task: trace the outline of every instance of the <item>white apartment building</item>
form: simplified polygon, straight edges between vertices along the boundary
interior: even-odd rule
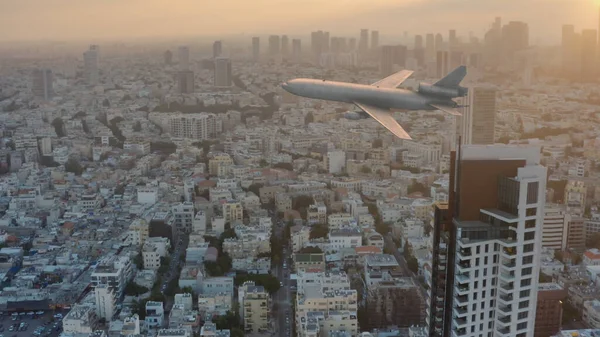
[[[145,308],[146,312],[145,323],[148,328],[155,328],[162,327],[165,318],[164,314],[164,310],[163,303],[154,301],[147,301]]]
[[[137,199],[138,203],[144,204],[148,204],[152,205],[156,203],[158,200],[158,189],[155,187],[139,187],[137,190]]]
[[[168,238],[158,237],[153,237],[147,239],[144,244],[142,251],[144,269],[157,270],[161,267],[161,258],[167,256],[170,243]]]
[[[99,320],[94,310],[94,306],[86,304],[75,304],[66,316],[62,319],[63,333],[70,334],[89,334],[95,331]]]
[[[567,244],[568,230],[568,226],[571,216],[566,211],[566,205],[550,204],[546,204],[544,214],[542,233],[542,247],[561,250],[566,248]]]
[[[108,285],[113,291],[115,298],[119,298],[122,294],[128,281],[133,278],[133,268],[131,260],[126,256],[111,256],[113,257],[108,257],[100,261],[91,275],[91,281],[95,289],[98,285]]]
[[[453,220],[456,227],[456,259],[453,298],[452,336],[534,336],[535,315],[537,302],[537,288],[540,265],[538,257],[541,251],[547,173],[546,168],[540,165],[541,150],[534,147],[465,145],[460,150],[458,184],[462,184],[458,216]],[[477,179],[477,186],[465,185],[463,178],[470,182],[474,174],[484,175]],[[484,198],[484,193],[491,193],[489,199]]]
[[[240,315],[244,325],[244,329],[246,333],[260,333],[268,330],[269,320],[270,306],[269,302],[270,296],[263,286],[257,286],[252,282],[247,282],[238,288],[238,297],[240,301]]]
[[[328,226],[330,230],[334,229],[338,229],[351,226],[355,221],[355,217],[348,213],[333,213],[335,214],[331,214],[327,217],[328,221],[327,219]]]
[[[344,151],[338,151],[330,151],[325,155],[323,159],[325,168],[327,169],[329,173],[339,173],[343,172],[346,164],[346,155]]]
[[[230,155],[226,153],[217,153],[212,155],[209,161],[209,167],[208,167],[210,175],[214,175],[219,177],[226,176],[229,174],[233,166],[233,161]]]
[[[136,219],[129,225],[129,241],[131,245],[138,246],[142,246],[146,240],[149,236],[149,224],[146,220],[142,219]]]
[[[228,200],[222,203],[222,212],[225,222],[232,223],[237,222],[241,222],[243,219],[243,208],[241,203],[235,200]]]
[[[95,295],[96,311],[96,315],[101,318],[103,318],[107,321],[111,320],[115,312],[116,299],[111,288],[104,284],[102,284],[95,287],[94,291]]]
[[[207,225],[207,216],[204,210],[199,210],[196,214],[192,222],[192,231],[195,233],[202,234],[202,235],[206,233]]]
[[[583,304],[583,320],[587,325],[589,327],[595,329],[600,329],[600,300],[593,300],[591,301],[585,301]]]
[[[193,298],[192,294],[188,293],[182,293],[178,294],[175,294],[174,299],[174,305],[182,305],[185,311],[186,310],[192,310],[193,306]]]
[[[309,206],[309,207],[307,211],[307,220],[309,224],[325,224],[327,220],[327,207],[323,204],[316,204]]]
[[[185,329],[159,329],[157,335],[157,337],[190,337],[190,333],[189,330]]]
[[[354,248],[362,246],[362,241],[363,237],[360,229],[356,227],[347,227],[342,229],[330,230],[328,237],[329,237],[329,244],[328,251],[339,251],[343,249],[350,248]]]
[[[220,123],[216,123],[216,118],[214,114],[202,113],[195,114],[188,114],[172,116],[169,120],[169,132],[173,137],[197,140],[207,140],[215,137],[220,131],[216,129]]]
[[[188,234],[192,232],[193,225],[193,221],[195,214],[194,204],[190,202],[184,202],[172,206],[171,211],[173,215],[173,224],[177,234]]]

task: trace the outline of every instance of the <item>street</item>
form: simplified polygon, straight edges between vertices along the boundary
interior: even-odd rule
[[[187,246],[187,242],[180,238],[176,244],[174,251],[171,255],[170,266],[166,276],[163,281],[161,288],[161,292],[165,292],[170,282],[175,278],[179,278],[179,272],[181,263],[181,257],[185,252]],[[172,303],[172,299],[169,299],[166,304],[165,309],[167,311],[171,309]]]
[[[292,309],[290,283],[290,271],[289,258],[291,255],[291,250],[289,245],[283,246],[283,254],[278,264],[272,266],[272,273],[281,281],[282,286],[274,296],[273,300],[276,305],[276,310],[274,310],[274,318],[276,322],[276,336],[291,336],[292,332],[292,326],[294,323],[294,319],[292,313]],[[272,221],[276,224],[275,231],[272,235],[276,235],[277,239],[283,239],[285,223],[273,216]]]

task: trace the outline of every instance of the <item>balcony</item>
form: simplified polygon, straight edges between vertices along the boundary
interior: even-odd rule
[[[459,256],[459,260],[460,258],[461,257],[468,257],[472,256],[471,249],[472,248],[462,248],[464,249],[459,249],[457,252]]]
[[[510,292],[514,290],[514,285],[511,281],[511,283],[506,283],[501,285],[500,288],[506,292]]]
[[[512,281],[515,277],[514,272],[508,272],[510,273],[502,272],[504,273],[500,273],[501,279]]]
[[[467,315],[468,311],[467,311],[466,307],[456,307],[452,309],[455,316],[461,317]]]
[[[452,331],[453,336],[466,336],[467,334],[467,332],[465,328],[460,328],[462,329],[453,330],[453,333]]]
[[[457,273],[456,276],[456,281],[459,283],[465,283],[470,281],[469,273],[460,274],[462,273]]]
[[[514,299],[513,298],[512,294],[507,294],[509,295],[500,295],[499,298],[501,301],[506,302],[510,302]]]
[[[463,296],[458,296],[456,299],[458,304],[463,305],[469,304],[468,303],[468,296],[466,295],[461,295]]]
[[[513,247],[502,248],[502,257],[508,259],[514,259],[516,256],[516,249],[517,248]]]
[[[454,326],[459,327],[463,327],[467,324],[467,320],[464,318],[459,318],[455,317],[454,320]]]
[[[499,317],[498,322],[499,326],[505,327],[509,327],[511,323],[511,317],[509,316],[505,316],[500,318]]]
[[[456,292],[460,295],[466,295],[469,293],[470,289],[468,285],[456,285],[455,288]]]
[[[510,314],[512,310],[512,306],[510,305],[502,305],[499,307],[500,311],[501,311],[508,314],[509,312]]]
[[[461,262],[457,264],[457,271],[460,273],[468,272],[468,269],[471,268],[471,263],[469,262]]]
[[[507,262],[502,264],[505,268],[510,269],[514,269],[516,267],[516,263],[513,261],[509,262]]]
[[[510,334],[510,328],[508,327],[504,327],[506,328],[500,328],[496,330],[502,335],[506,335]]]

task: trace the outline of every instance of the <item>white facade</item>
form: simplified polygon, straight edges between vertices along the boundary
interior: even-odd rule
[[[216,122],[216,118],[214,114],[202,113],[197,113],[195,114],[175,115],[169,118],[169,132],[174,137],[191,139],[196,140],[206,140],[212,138],[214,138],[219,131],[218,128],[219,123]]]
[[[542,247],[561,250],[566,248],[568,233],[568,224],[571,217],[566,211],[566,207],[563,205],[555,205],[547,204],[544,211],[544,215],[542,235]]]
[[[339,173],[343,172],[346,164],[346,155],[344,151],[331,151],[326,154],[325,160],[326,164],[326,168],[329,173]]]
[[[106,285],[100,285],[95,288],[96,313],[98,317],[103,318],[110,322],[114,314],[115,310],[115,298],[113,292],[113,290]]]
[[[155,204],[158,200],[158,189],[154,187],[141,187],[137,189],[137,199],[138,203],[143,204]]]
[[[502,211],[494,209],[480,209],[482,221],[455,221],[457,228],[457,244],[453,306],[452,336],[534,336],[535,315],[537,300],[537,289],[540,265],[539,257],[541,250],[546,184],[546,168],[540,165],[540,149],[531,147],[497,146],[462,146],[461,151],[461,161],[474,160],[486,160],[521,159],[525,160],[525,166],[518,168],[517,177],[501,177],[498,183],[504,208],[511,211]],[[492,293],[496,295],[495,300],[491,300]],[[505,229],[497,231],[493,228]]]

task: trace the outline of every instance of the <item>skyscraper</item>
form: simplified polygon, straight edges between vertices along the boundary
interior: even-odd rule
[[[281,54],[286,58],[288,57],[290,52],[289,45],[289,39],[287,35],[283,35],[281,38]]]
[[[414,44],[414,50],[423,49],[423,36],[421,35],[415,35]]]
[[[280,47],[281,49],[280,42],[280,37],[277,35],[271,35],[270,37],[269,35],[268,46],[268,50],[270,57],[275,56],[280,54]]]
[[[538,257],[541,247],[541,233],[543,213],[545,204],[546,168],[540,165],[541,151],[538,147],[465,145],[451,154],[450,185],[450,197],[448,205],[438,205],[434,211],[433,257],[429,285],[429,306],[427,322],[430,328],[430,336],[520,336],[533,337],[536,314],[538,276],[540,264]]]
[[[328,32],[323,32],[322,41],[321,40],[322,46],[323,53],[324,52],[329,52],[330,50],[330,33]]]
[[[435,36],[435,48],[436,52],[444,49],[444,42],[442,34],[438,33]]]
[[[595,78],[597,70],[596,63],[598,62],[597,53],[597,31],[594,29],[586,29],[581,31],[581,73],[583,78],[586,79],[591,80]]]
[[[523,22],[517,21],[512,21],[505,25],[502,29],[502,45],[505,54],[511,56],[517,51],[523,50],[529,47],[529,31],[528,24]]]
[[[353,52],[356,51],[357,47],[357,42],[356,38],[349,38],[348,45],[348,47],[349,51]]]
[[[460,133],[462,140],[462,144],[470,144],[485,145],[494,144],[495,140],[496,101],[496,89],[491,87],[474,87],[469,89],[466,98],[465,96],[466,107],[462,108],[462,116],[458,117],[459,123],[458,127],[461,128]]]
[[[325,34],[324,32],[319,30],[320,31],[312,32],[311,35],[311,48],[313,60],[315,63],[319,63],[321,56],[321,54],[325,51],[324,44]]]
[[[380,64],[380,69],[382,77],[386,77],[392,74],[394,70],[394,46],[385,45],[381,47]]]
[[[371,32],[371,49],[377,49],[379,46],[379,31],[374,30],[374,31]]]
[[[438,78],[442,78],[445,76],[449,73],[450,65],[449,52],[447,51],[438,51],[436,57],[436,77]]]
[[[194,90],[194,74],[192,71],[188,70],[178,71],[177,76],[178,92],[184,94],[192,93]]]
[[[224,57],[220,57],[215,59],[214,78],[214,85],[217,87],[228,87],[232,86],[232,70],[231,59]]]
[[[49,69],[35,69],[32,73],[32,92],[34,96],[42,99],[47,100],[51,99],[54,93],[53,88],[53,72]]]
[[[458,42],[457,41],[456,30],[452,29],[450,30],[449,31],[449,47],[452,48],[456,46]]]
[[[218,40],[213,43],[213,58],[216,58],[222,56],[222,41]]]
[[[369,30],[367,29],[361,29],[360,34],[360,38],[358,48],[359,53],[365,54],[364,53],[368,50],[369,42]]]
[[[434,34],[430,33],[426,35],[425,44],[425,53],[427,60],[431,60],[436,57],[435,41]]]
[[[253,37],[252,40],[252,55],[254,62],[258,62],[260,59],[260,38],[258,37]]]
[[[406,67],[406,63],[408,51],[407,47],[403,45],[398,45],[393,47],[394,51],[393,54],[394,64],[399,66],[403,68]]]
[[[189,70],[190,51],[188,46],[180,46],[178,49],[178,57],[179,69],[182,71]]]
[[[294,63],[299,63],[302,61],[302,57],[301,40],[299,39],[293,39],[292,42],[292,59]]]
[[[172,63],[172,59],[173,55],[171,51],[169,50],[168,50],[163,53],[164,58],[164,62],[166,65],[170,65]]]
[[[97,84],[99,80],[99,73],[98,64],[99,58],[98,49],[90,49],[83,54],[84,64],[83,74],[86,82],[91,85]]]

